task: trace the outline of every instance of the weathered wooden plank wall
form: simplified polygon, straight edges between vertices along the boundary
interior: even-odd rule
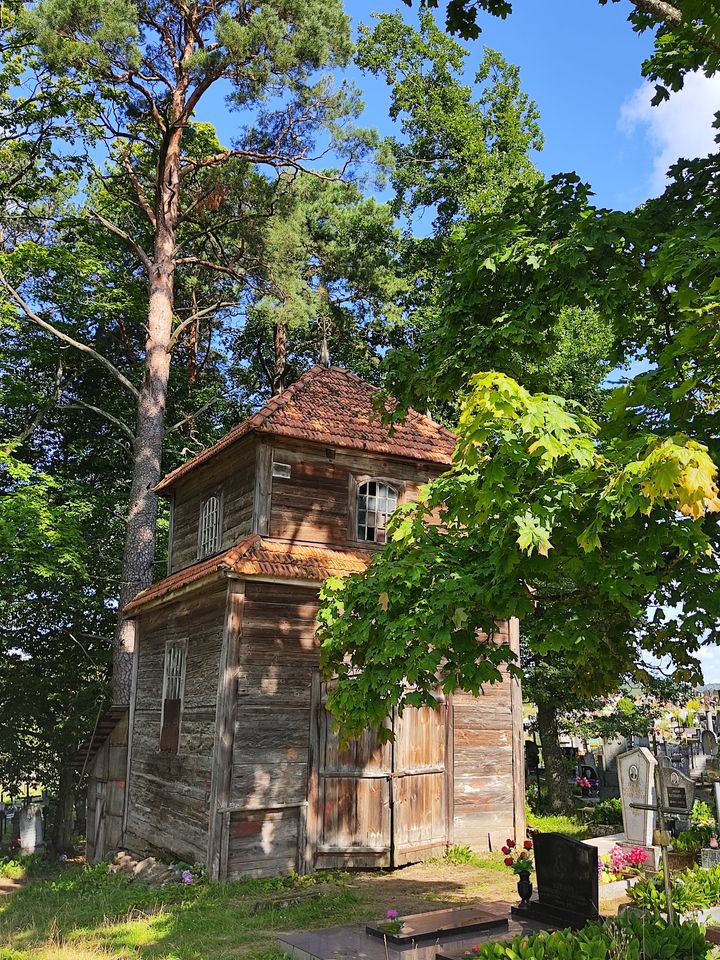
[[[316,589],[293,585],[246,581],[242,641],[239,658],[237,715],[231,789],[231,805],[244,808],[231,813],[228,869],[230,874],[274,875],[297,867],[298,827],[306,799],[311,678],[318,661],[314,622],[318,604]]]
[[[256,463],[255,442],[251,437],[214,457],[210,462],[178,482],[174,495],[170,573],[196,562],[197,558],[199,512],[202,501],[214,493],[222,496],[222,548],[229,548],[251,534],[255,493],[255,469]]]
[[[122,841],[122,834],[127,764],[127,750],[128,718],[126,713],[118,722],[95,757],[88,779],[87,816],[86,830],[87,834],[86,856],[90,864],[99,861],[107,852],[118,848]]]
[[[502,683],[486,686],[484,694],[477,698],[465,693],[454,693],[454,798],[455,802],[454,841],[480,851],[499,848],[521,825],[515,819],[514,807],[518,793],[515,787],[514,741],[513,724],[522,723],[522,712],[513,711],[512,694],[512,681],[506,676]],[[504,622],[498,625],[496,637],[499,642],[509,642],[508,624]]]
[[[352,519],[356,515],[351,500],[356,484],[372,477],[381,477],[396,481],[401,487],[401,502],[416,499],[420,486],[442,471],[437,464],[398,460],[349,450],[328,450],[319,446],[302,445],[284,441],[274,444],[274,461],[291,465],[290,479],[273,477],[269,533],[273,537],[346,547],[357,546]]]
[[[219,663],[225,611],[226,583],[222,582],[190,593],[143,614],[139,642],[129,800],[125,843],[132,851],[166,850],[189,862],[205,862],[207,852],[210,793]],[[187,658],[183,707],[178,755],[160,753],[161,702],[165,645],[168,640],[187,639]]]

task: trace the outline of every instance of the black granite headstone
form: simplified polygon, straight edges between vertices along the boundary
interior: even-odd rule
[[[581,927],[590,920],[597,919],[599,915],[598,870],[598,849],[556,833],[538,834],[534,837],[534,847],[537,893],[537,900],[532,900],[528,908],[514,907],[512,913],[548,924]]]
[[[667,786],[666,790],[669,808],[680,809],[687,809],[687,798],[686,791],[684,786]]]

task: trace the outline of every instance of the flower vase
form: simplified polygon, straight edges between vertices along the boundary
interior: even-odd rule
[[[521,872],[519,875],[519,880],[517,886],[518,893],[521,899],[520,908],[523,909],[528,909],[533,890],[533,886],[530,880],[530,872]]]

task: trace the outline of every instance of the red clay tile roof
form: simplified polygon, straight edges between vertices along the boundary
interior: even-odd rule
[[[372,400],[377,388],[365,382],[354,374],[338,367],[329,368],[317,365],[302,375],[298,381],[224,436],[215,444],[165,476],[155,488],[157,492],[165,490],[177,480],[238,440],[252,432],[303,439],[331,446],[364,450],[407,458],[449,464],[456,442],[454,433],[411,409],[405,422],[396,425],[394,432],[384,425],[373,409]]]
[[[343,576],[364,570],[372,555],[372,551],[358,550],[345,550],[264,539],[257,535],[253,535],[231,549],[176,572],[138,594],[123,610],[125,615],[133,615],[146,604],[160,599],[188,585],[215,574],[233,573],[244,576],[270,576],[283,578],[309,580],[321,582],[331,576]]]

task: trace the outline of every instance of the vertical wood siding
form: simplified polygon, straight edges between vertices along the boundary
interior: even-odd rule
[[[246,583],[239,670],[237,714],[230,803],[245,808],[231,813],[228,858],[228,875],[250,874],[257,876],[284,873],[297,867],[299,823],[306,799],[311,676],[318,662],[314,623],[318,604],[316,589],[287,584]]]
[[[515,835],[514,801],[517,795],[514,783],[516,764],[514,765],[513,724],[522,723],[522,714],[512,710],[511,681],[507,675],[501,684],[487,686],[483,695],[477,698],[461,693],[454,693],[454,797],[455,803],[454,842],[481,851],[499,848],[507,838]],[[497,639],[501,642],[508,642],[508,624],[503,622],[498,628]]]
[[[192,593],[144,614],[138,651],[137,686],[126,837],[125,842],[130,849],[140,852],[163,850],[190,862],[205,862],[207,849],[208,821],[219,661],[225,610],[226,586],[224,582]],[[178,754],[163,754],[160,750],[160,724],[165,646],[167,641],[187,639],[187,657]]]
[[[274,461],[291,464],[290,478],[273,477],[269,536],[285,539],[343,546],[356,545],[356,533],[353,528],[355,483],[370,477],[378,477],[398,481],[402,489],[401,502],[415,499],[421,485],[440,473],[442,468],[435,464],[428,464],[366,454],[360,451],[336,450],[333,457],[329,457],[326,448],[281,442],[274,446]]]

